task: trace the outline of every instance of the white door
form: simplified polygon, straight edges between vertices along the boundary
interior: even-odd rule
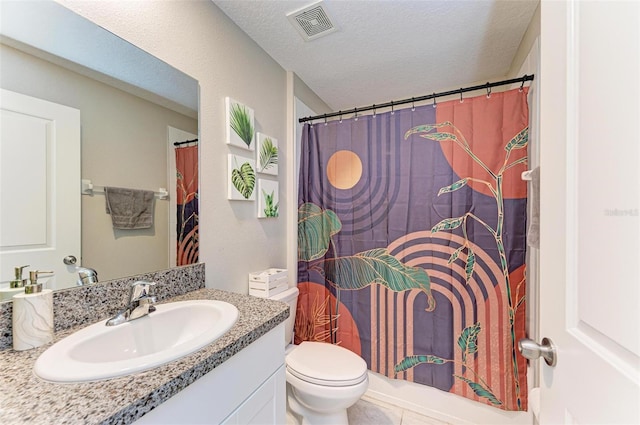
[[[541,302],[540,335],[551,339],[557,346],[557,367],[550,367],[545,364],[541,367],[541,424],[589,424],[640,423],[640,163],[640,1],[542,1],[541,20],[541,136],[541,234],[540,265]]]
[[[52,271],[55,275],[47,279],[47,287],[55,289],[56,283],[68,284],[77,280],[77,274],[73,266],[63,264],[63,258],[71,255],[76,257],[79,265],[81,256],[80,150],[80,111],[72,108],[2,89],[0,96],[1,130],[0,143],[0,281],[4,284],[13,278],[13,267],[29,265],[25,270],[35,270]]]
[[[169,217],[169,253],[170,267],[175,267],[177,263],[177,201],[176,192],[177,188],[176,173],[176,166],[175,147],[174,143],[188,141],[198,139],[197,135],[169,126],[167,127],[168,141],[168,151],[167,155],[168,161],[168,182],[170,206]]]

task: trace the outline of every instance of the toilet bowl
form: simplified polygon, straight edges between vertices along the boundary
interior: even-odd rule
[[[359,400],[368,388],[367,363],[358,355],[342,347],[322,342],[303,342],[297,346],[288,345],[285,358],[287,389],[287,404],[289,409],[302,419],[302,425],[348,425],[347,409]],[[291,344],[297,304],[298,288],[292,288],[271,298],[290,303],[290,316],[285,324],[286,344]]]

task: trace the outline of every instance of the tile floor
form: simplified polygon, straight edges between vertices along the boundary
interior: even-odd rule
[[[365,397],[356,403],[355,405],[348,409],[348,417],[350,425],[449,425],[442,421],[421,415],[412,411]]]

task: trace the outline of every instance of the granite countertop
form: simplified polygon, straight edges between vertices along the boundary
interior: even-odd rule
[[[205,347],[191,354],[162,366],[147,371],[126,376],[97,382],[66,384],[57,384],[44,381],[34,375],[32,370],[35,359],[52,344],[27,351],[15,351],[11,349],[0,351],[0,423],[4,425],[17,424],[128,424],[134,421],[222,363],[288,318],[288,307],[285,303],[212,289],[199,289],[166,301],[209,299],[227,301],[239,309],[239,317],[235,325],[222,337]],[[55,333],[54,343],[86,325]]]

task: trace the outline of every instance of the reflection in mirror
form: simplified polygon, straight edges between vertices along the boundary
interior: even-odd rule
[[[54,2],[2,2],[1,6],[0,73],[2,120],[0,191],[0,300],[12,297],[9,281],[15,280],[14,267],[30,264],[25,270],[55,270],[54,275],[41,279],[52,289],[76,286],[79,267],[95,269],[101,281],[197,262],[197,223],[198,153],[197,142],[174,144],[198,138],[197,81]],[[90,180],[95,189],[114,187],[157,192],[148,209],[152,217],[151,227],[124,229],[115,228],[102,190],[85,190],[81,196],[81,179]],[[50,109],[72,117],[76,114],[80,122],[66,126]],[[75,133],[79,144],[71,150],[57,152],[58,146],[74,138]],[[71,247],[57,252],[66,237],[72,241]],[[63,258],[77,257],[75,264],[64,264]],[[169,197],[162,199],[162,188],[168,189]],[[55,228],[66,220],[70,228]],[[66,185],[57,183],[68,178]]]

